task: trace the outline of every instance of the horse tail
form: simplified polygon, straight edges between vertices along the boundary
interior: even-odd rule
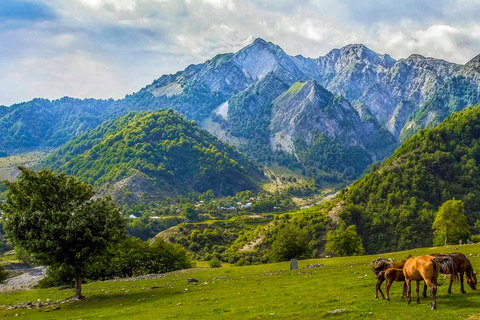
[[[452,258],[450,257],[436,257],[431,260],[433,261],[439,265],[440,267],[441,272],[445,274],[451,274],[454,281],[454,282],[458,281],[458,272],[455,264]]]
[[[434,265],[434,274],[432,277],[431,282],[438,286],[439,286],[443,285],[444,281],[440,281],[442,282],[438,283],[438,275],[436,280],[434,275],[437,274],[437,275],[442,271],[442,267],[439,261],[435,259],[432,259],[432,261]]]

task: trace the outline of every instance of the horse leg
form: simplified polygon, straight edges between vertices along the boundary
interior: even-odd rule
[[[451,291],[452,285],[454,281],[454,275],[452,272],[451,277],[451,279],[450,284],[448,290],[448,294],[449,294],[453,293]]]
[[[426,283],[424,284],[423,297],[426,298],[427,296],[427,284]]]
[[[389,297],[389,291],[392,284],[392,281],[388,279],[387,278],[386,289],[386,299],[389,300],[390,300]]]
[[[464,272],[460,272],[460,278],[461,286],[461,290],[462,294],[465,294],[466,292],[464,289]],[[453,279],[452,280],[453,282]]]
[[[411,281],[413,280],[406,278],[405,280],[407,287],[407,304],[408,306],[411,302]]]
[[[433,282],[436,280],[432,279],[434,281],[427,280],[426,278],[425,282],[430,289],[430,292],[432,296],[432,300],[431,309],[434,310],[436,309],[436,298],[437,288],[436,283]]]
[[[417,304],[421,303],[420,302],[420,297],[419,292],[420,282],[418,279],[416,282],[416,288],[417,300]]]
[[[379,290],[381,294],[383,299],[385,299],[385,295],[383,293],[381,289],[381,284],[383,283],[384,279],[378,279],[376,286],[375,297],[377,300],[378,298],[378,292]]]
[[[403,288],[402,299],[404,299],[407,295],[407,286],[405,281],[404,280]]]

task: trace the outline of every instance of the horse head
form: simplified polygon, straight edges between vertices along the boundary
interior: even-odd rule
[[[476,290],[477,281],[476,274],[478,273],[474,272],[473,271],[469,277],[467,273],[467,280],[466,278],[467,284],[472,288],[470,289]]]
[[[385,259],[381,259],[383,260],[380,260],[378,264],[373,266],[372,269],[373,272],[377,272],[382,270],[384,267],[385,263]]]

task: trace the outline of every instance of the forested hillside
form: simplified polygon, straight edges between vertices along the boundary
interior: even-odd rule
[[[232,147],[223,143],[216,138],[172,110],[156,112],[130,113],[117,119],[105,123],[94,130],[88,131],[72,140],[48,158],[45,165],[77,177],[103,190],[112,192],[120,202],[131,203],[142,201],[160,200],[168,196],[173,196],[194,191],[201,193],[212,189],[217,196],[234,194],[243,190],[257,190],[257,181],[263,177],[258,167]]]
[[[2,138],[0,141],[0,151],[5,150],[12,150],[17,151],[41,149],[47,147],[57,147],[66,143],[69,139],[101,124],[106,118],[105,114],[113,100],[107,100],[64,98],[52,101],[44,99],[35,99],[31,101],[14,105],[10,107],[0,107],[0,130]]]
[[[480,105],[453,114],[437,127],[420,131],[398,148],[395,153],[380,166],[342,191],[338,199],[345,209],[340,213],[340,217],[350,223],[356,224],[367,252],[378,252],[432,245],[433,234],[432,225],[435,213],[443,202],[455,198],[464,202],[468,222],[472,227],[480,218],[480,172],[478,166],[480,159]]]

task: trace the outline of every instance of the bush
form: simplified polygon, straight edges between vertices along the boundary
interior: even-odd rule
[[[237,261],[235,265],[238,266],[244,266],[246,263],[245,259],[243,257],[241,258]]]
[[[351,225],[347,227],[346,223],[344,221],[340,220],[339,224],[337,229],[329,231],[327,235],[327,241],[325,249],[326,251],[331,252],[338,256],[344,256],[361,255],[364,253],[364,249],[362,245],[362,241],[361,237],[357,234],[355,225]]]
[[[480,243],[480,234],[476,234],[478,235],[472,235],[470,240],[474,243]]]
[[[296,226],[286,226],[285,228],[281,229],[275,237],[272,245],[271,250],[270,257],[273,262],[277,262],[286,261],[295,258],[305,258],[309,257],[310,253],[309,244],[309,240],[307,232],[303,230]]]
[[[54,286],[55,281],[54,278],[48,276],[43,279],[39,281],[36,287],[40,289],[50,288]]]
[[[31,256],[30,255],[26,250],[21,247],[17,246],[15,246],[15,258],[22,262],[23,264],[27,264],[28,266],[32,260]]]
[[[222,267],[222,264],[220,260],[216,257],[212,258],[209,262],[209,266],[212,268],[218,268]]]
[[[147,268],[149,273],[161,273],[183,269],[190,268],[193,266],[192,262],[186,250],[181,245],[168,243],[158,237],[148,248],[148,257]]]
[[[6,282],[5,281],[7,278],[7,274],[4,267],[0,265],[0,283]]]

